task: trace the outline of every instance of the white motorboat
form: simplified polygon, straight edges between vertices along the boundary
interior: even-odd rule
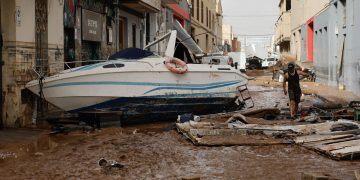
[[[148,51],[137,49],[129,49],[116,54],[114,59],[99,63],[66,70],[53,76],[43,78],[43,81],[36,80],[29,82],[26,86],[29,90],[38,95],[43,94],[44,99],[50,103],[68,112],[73,113],[104,110],[109,111],[122,111],[125,117],[146,118],[162,118],[175,117],[179,114],[188,113],[200,114],[221,112],[236,105],[235,101],[237,97],[237,87],[248,84],[248,77],[237,70],[226,65],[187,64],[187,72],[183,74],[177,74],[170,71],[164,64],[168,57],[161,57]],[[176,31],[172,31],[166,55],[171,56],[174,52],[176,35]],[[136,59],[131,59],[130,54],[138,56]]]

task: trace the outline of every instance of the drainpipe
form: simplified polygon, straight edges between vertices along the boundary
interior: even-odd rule
[[[115,32],[116,30],[115,34],[115,38],[116,52],[119,51],[119,36],[120,38],[119,31],[119,0],[116,0],[115,4],[116,3],[115,19]]]
[[[3,82],[2,83],[3,74],[2,70],[3,64],[2,56],[3,40],[1,30],[0,32],[0,129],[4,128],[3,127],[3,92],[2,88]]]

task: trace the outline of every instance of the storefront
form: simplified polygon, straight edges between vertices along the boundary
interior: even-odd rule
[[[117,32],[113,31],[115,24],[115,14],[116,8],[112,2],[113,1],[89,0],[65,0],[64,11],[64,50],[65,48],[64,56],[65,62],[68,62],[67,66],[73,67],[88,64],[89,62],[79,62],[81,61],[85,61],[105,59],[108,56],[115,52],[118,48],[116,47],[117,43],[113,43],[113,39]]]

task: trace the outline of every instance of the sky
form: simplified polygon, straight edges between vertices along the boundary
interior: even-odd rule
[[[251,52],[256,52],[256,56],[264,58],[269,54],[267,52],[274,50],[272,38],[275,33],[275,24],[279,16],[279,10],[278,5],[280,0],[222,0],[222,4],[224,20],[224,23],[231,24],[233,28],[234,37],[238,37],[241,42],[241,46],[248,48],[244,48],[248,51],[254,47],[254,51],[251,50]]]
[[[274,26],[279,14],[278,3],[279,5],[279,0],[222,0],[222,6],[223,10],[224,22],[232,25],[235,36],[242,35],[261,35],[274,34]]]

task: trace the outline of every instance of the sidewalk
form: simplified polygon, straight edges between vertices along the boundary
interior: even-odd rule
[[[16,143],[22,141],[32,140],[37,138],[43,131],[39,130],[25,129],[3,129],[5,130],[0,130],[0,145],[11,144]]]
[[[324,85],[319,83],[314,82],[300,81],[301,87],[304,94],[313,94],[318,96],[321,98],[325,99],[330,102],[336,103],[338,104],[347,105],[352,101],[360,101],[360,96],[358,96],[351,92],[344,90],[339,90],[337,87]],[[249,72],[249,75],[255,77],[255,79],[250,81],[249,80],[249,85],[258,85],[268,87],[277,87],[282,88],[283,84],[277,81],[272,80],[272,73],[268,71],[264,70],[266,71],[253,72]]]

